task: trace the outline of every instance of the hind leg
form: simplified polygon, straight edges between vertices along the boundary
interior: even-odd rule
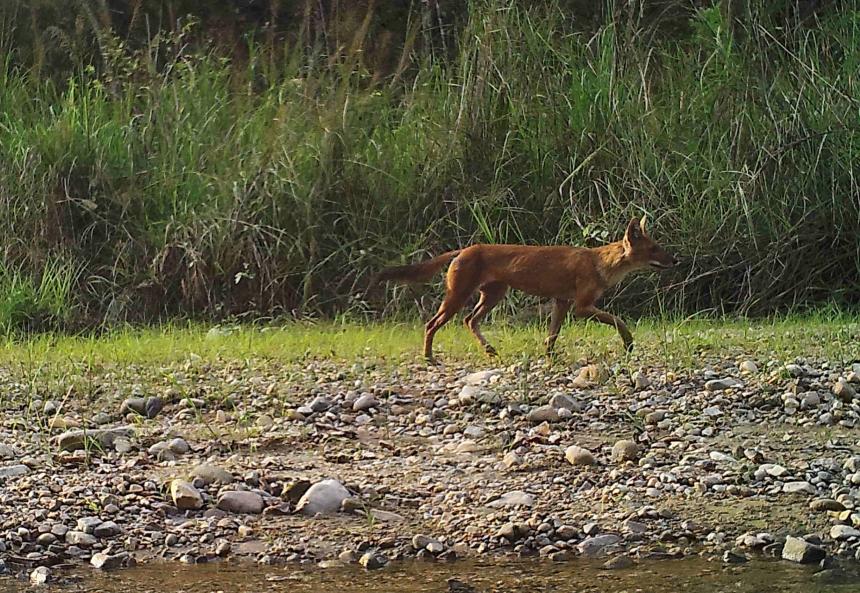
[[[448,285],[446,295],[437,313],[425,325],[424,347],[423,349],[425,358],[430,362],[434,362],[432,351],[433,338],[436,332],[450,320],[464,305],[476,288],[475,283],[469,278],[458,272],[459,268],[455,261],[448,273],[447,283]]]
[[[555,344],[565,317],[571,305],[570,300],[556,299],[552,310],[548,336],[545,341],[546,349],[548,355],[553,353]]]
[[[488,355],[493,356],[497,355],[495,348],[487,342],[480,330],[480,322],[504,297],[508,288],[505,284],[496,282],[487,284],[480,288],[480,298],[475,308],[464,320],[465,325],[471,331]]]

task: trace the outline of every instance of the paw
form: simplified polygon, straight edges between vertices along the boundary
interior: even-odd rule
[[[485,347],[485,351],[488,356],[493,357],[498,356],[496,349],[492,346],[488,344]]]

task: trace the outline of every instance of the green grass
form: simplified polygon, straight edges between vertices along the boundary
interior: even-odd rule
[[[685,261],[676,272],[633,278],[613,297],[619,308],[635,314],[769,315],[832,303],[848,308],[860,302],[860,190],[857,186],[860,20],[857,2],[833,3],[807,23],[790,27],[763,2],[750,2],[745,34],[735,39],[717,6],[690,13],[673,34],[657,34],[633,15],[601,18],[587,31],[556,2],[526,3],[509,0],[474,0],[466,5],[450,51],[438,55],[407,41],[388,50],[405,67],[395,75],[376,76],[365,56],[372,37],[359,17],[338,52],[310,40],[273,46],[251,41],[242,58],[224,58],[193,25],[128,40],[116,33],[104,4],[75,3],[73,10],[46,0],[57,22],[33,34],[33,47],[22,47],[24,17],[0,20],[0,49],[6,50],[0,69],[0,266],[22,275],[23,285],[0,277],[0,295],[38,284],[49,261],[62,261],[79,272],[59,303],[65,318],[87,326],[181,318],[330,317],[344,311],[373,318],[435,304],[408,289],[365,290],[371,271],[476,241],[590,245],[618,238],[628,218],[650,213],[655,237]],[[0,328],[27,328],[31,314],[21,314],[0,301]],[[532,302],[514,296],[516,309],[533,311]]]
[[[23,341],[8,341],[0,347],[0,365],[32,367],[158,365],[196,360],[222,364],[265,359],[283,364],[324,359],[349,364],[358,361],[386,366],[419,361],[422,328],[418,323],[328,324],[293,324],[263,328],[241,325],[224,332],[197,325],[171,326],[140,330],[118,330],[96,338],[45,335]],[[733,360],[741,356],[750,356],[764,363],[772,359],[784,363],[797,357],[828,360],[843,365],[860,359],[860,318],[845,316],[823,315],[760,320],[698,320],[676,321],[644,320],[632,327],[637,343],[633,355],[626,355],[614,330],[587,323],[566,324],[559,339],[557,361],[561,365],[585,361],[630,364],[660,364],[676,369],[688,369],[715,360]],[[437,352],[442,361],[480,365],[507,365],[543,356],[544,324],[514,325],[501,321],[486,325],[485,335],[499,348],[501,356],[494,361],[483,355],[467,330],[458,323],[451,323],[437,335]]]

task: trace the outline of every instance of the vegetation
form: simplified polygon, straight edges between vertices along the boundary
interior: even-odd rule
[[[851,307],[860,302],[860,192],[857,185],[860,11],[854,1],[816,3],[818,11],[802,14],[770,9],[785,4],[750,0],[741,13],[705,3],[662,12],[655,2],[609,3],[583,17],[575,2],[475,0],[445,14],[416,1],[413,9],[394,10],[384,2],[341,11],[338,2],[285,3],[303,18],[277,20],[280,3],[272,1],[255,21],[241,12],[245,37],[221,34],[233,6],[186,18],[198,3],[128,1],[123,12],[104,0],[65,2],[6,2],[0,12],[0,209],[0,330],[78,327],[181,316],[392,315],[416,299],[429,308],[439,292],[366,287],[371,272],[382,265],[416,258],[475,241],[591,245],[616,238],[629,217],[650,213],[654,236],[685,260],[677,273],[641,276],[614,295],[611,307],[631,313],[770,313],[822,306]],[[517,311],[533,311],[519,296]]]

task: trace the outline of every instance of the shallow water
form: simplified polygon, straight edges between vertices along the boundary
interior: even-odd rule
[[[396,564],[379,571],[367,572],[354,566],[327,569],[288,567],[273,567],[234,563],[223,563],[188,566],[173,564],[150,564],[131,569],[107,573],[85,570],[78,573],[61,589],[69,592],[130,593],[161,593],[165,591],[180,593],[255,593],[259,592],[368,593],[443,593],[448,591],[447,578],[454,577],[473,586],[476,592],[653,593],[721,593],[729,591],[739,593],[857,593],[860,589],[860,577],[853,569],[849,578],[838,583],[826,583],[813,576],[815,569],[778,561],[756,561],[734,567],[695,558],[690,559],[643,562],[630,569],[614,571],[600,570],[599,565],[578,561],[562,564],[539,562],[461,562],[450,564],[436,564],[416,562]],[[0,579],[0,593],[21,592],[23,583]]]

